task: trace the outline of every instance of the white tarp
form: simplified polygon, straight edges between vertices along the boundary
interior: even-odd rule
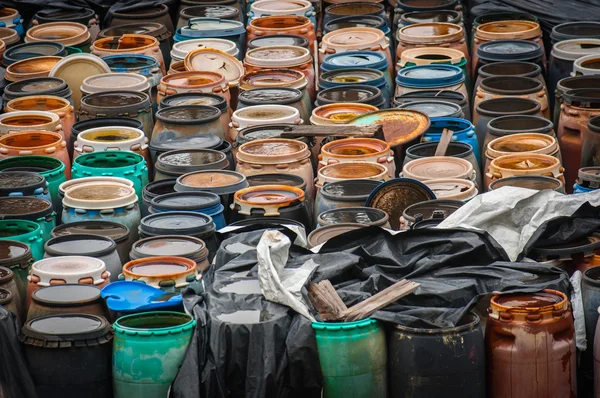
[[[590,202],[594,206],[600,206],[600,190],[582,194],[567,195],[549,190],[540,191],[506,186],[496,190],[477,196],[451,215],[438,226],[442,228],[452,228],[457,227],[481,229],[486,231],[505,249],[511,261],[515,261],[539,226],[546,221],[559,216],[570,216],[582,205],[586,202]]]

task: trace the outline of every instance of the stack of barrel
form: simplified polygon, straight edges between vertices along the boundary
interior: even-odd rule
[[[556,26],[551,33],[552,51],[546,51],[537,17],[522,13],[485,14],[470,22],[460,1],[375,0],[358,2],[291,0],[181,0],[144,8],[126,7],[99,18],[96,10],[43,8],[24,24],[17,10],[4,8],[0,14],[0,50],[4,72],[0,121],[0,302],[23,327],[20,336],[36,388],[41,396],[164,397],[183,359],[196,321],[184,312],[179,293],[197,285],[220,248],[217,230],[272,225],[291,226],[310,247],[319,246],[334,236],[369,225],[400,230],[431,227],[481,193],[507,186],[581,194],[600,187],[600,88],[600,23],[578,22]],[[456,396],[572,396],[576,390],[574,327],[568,297],[562,292],[547,290],[538,293],[493,296],[486,318],[471,313],[445,328],[394,326],[386,338],[382,323],[370,319],[350,324],[314,323],[325,380],[325,396]],[[165,295],[148,307],[114,311],[103,301],[136,289],[119,281],[142,283]],[[599,301],[585,298],[588,341],[593,341]],[[593,249],[574,268],[596,266]],[[587,376],[593,375],[591,355],[580,365]],[[586,270],[586,282],[596,287],[599,278]],[[538,261],[556,260],[540,254]]]

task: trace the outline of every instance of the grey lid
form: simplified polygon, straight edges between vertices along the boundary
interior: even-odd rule
[[[551,52],[552,57],[570,61],[574,61],[583,56],[591,54],[596,54],[600,55],[600,39],[584,38],[568,40],[555,43]]]

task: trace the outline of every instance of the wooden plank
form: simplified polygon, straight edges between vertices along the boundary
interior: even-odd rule
[[[434,156],[445,156],[448,147],[454,133],[454,132],[446,128],[444,128],[439,142],[435,152]]]
[[[309,137],[324,137],[328,136],[343,137],[370,137],[383,139],[383,130],[381,125],[357,126],[342,125],[320,126],[299,125],[295,126],[291,126],[284,131],[281,135],[282,138]]]
[[[342,319],[342,314],[347,308],[329,281],[323,281],[317,284],[309,284],[307,288],[309,299],[324,321],[334,321]]]
[[[406,280],[402,280],[374,295],[349,309],[343,313],[343,317],[346,322],[364,319],[368,317],[378,310],[379,310],[405,296],[414,292],[419,286],[419,284]]]

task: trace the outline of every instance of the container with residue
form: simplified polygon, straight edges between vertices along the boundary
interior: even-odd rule
[[[5,197],[19,197],[32,196],[39,199],[50,201],[51,199],[48,189],[48,185],[44,177],[36,172],[28,171],[4,171],[0,173],[0,198]]]
[[[385,181],[389,179],[387,168],[383,165],[374,163],[354,162],[345,162],[325,166],[318,171],[317,176],[316,185],[320,190],[325,184],[329,183],[354,179],[361,179],[379,181]]]
[[[125,226],[129,229],[133,240],[137,239],[137,230],[141,217],[138,205],[138,198],[134,188],[115,183],[107,182],[87,182],[76,186],[66,191],[63,201],[62,223],[66,224],[81,221],[91,221],[95,220],[116,222]]]
[[[316,223],[318,227],[329,225],[350,223],[353,224],[362,224],[366,226],[377,226],[385,228],[390,228],[389,219],[388,215],[383,211],[378,209],[365,207],[347,207],[343,208],[335,208],[324,212],[319,215],[316,220]]]
[[[110,327],[110,322],[102,316],[87,314],[68,313],[64,314],[50,315],[29,319],[22,328],[19,338],[22,343],[24,356],[26,361],[38,395],[47,397],[72,395],[93,398],[112,398],[111,373],[111,355],[113,343],[113,333]]]
[[[43,239],[41,227],[35,221],[19,220],[0,220],[0,240],[5,240],[16,241],[27,244],[30,248],[33,259],[37,260],[43,258]]]
[[[262,16],[264,17],[256,18],[249,22],[247,28],[247,40],[249,41],[258,37],[273,35],[288,34],[301,36],[307,39],[309,44],[309,48],[313,49],[313,44],[316,40],[315,30],[315,26],[310,19],[304,16]]]
[[[434,218],[439,219],[443,219],[454,213],[457,210],[464,205],[464,202],[458,200],[438,199],[426,201],[408,206],[404,211],[400,220],[401,229],[408,229],[416,222],[420,220],[428,220]]]
[[[463,179],[454,179],[451,178],[447,179],[435,179],[424,181],[424,184],[434,192],[436,199],[457,200],[467,202],[475,197],[479,192],[475,184],[471,181]]]
[[[236,221],[245,219],[269,217],[281,217],[297,221],[304,225],[306,231],[312,230],[312,223],[311,216],[304,193],[301,189],[283,185],[260,185],[242,189],[234,194],[234,201],[232,207],[232,220]]]
[[[150,183],[144,186],[142,193],[142,204],[141,211],[142,217],[149,215],[149,207],[152,200],[156,197],[166,194],[175,192],[174,186],[175,188],[176,179],[166,179],[162,180],[158,180]]]
[[[436,156],[438,157],[422,158],[407,162],[403,167],[402,175],[406,178],[412,178],[420,181],[424,181],[442,178],[446,178],[463,179],[471,181],[475,181],[476,173],[471,163],[464,159],[446,156]]]
[[[379,181],[367,180],[357,180],[352,179],[343,181],[334,182],[324,185],[319,191],[316,196],[314,208],[314,219],[316,220],[319,215],[328,210],[352,207],[359,207],[364,206],[370,194],[380,183]]]
[[[319,106],[313,109],[310,119],[311,125],[324,126],[328,125],[343,124],[347,121],[365,113],[373,112],[378,110],[378,108],[372,105],[357,103],[336,103]]]
[[[490,182],[503,178],[515,176],[530,175],[550,176],[558,179],[564,183],[565,179],[564,174],[564,170],[559,159],[549,155],[530,153],[524,153],[518,153],[500,156],[492,160],[486,174]]]
[[[134,281],[138,281],[170,293],[177,293],[188,286],[192,282],[200,278],[196,262],[188,258],[171,256],[153,256],[130,261],[123,265],[122,274],[118,275],[120,280]]]
[[[576,352],[573,319],[567,295],[551,289],[536,293],[517,293],[491,297],[485,336],[488,396],[493,398],[509,396],[518,397],[551,396],[576,396]],[[508,378],[513,382],[507,383]]]
[[[160,43],[156,38],[148,35],[136,34],[125,34],[119,37],[109,37],[96,40],[91,47],[91,53],[101,58],[107,56],[127,54],[137,54],[150,56],[154,58],[159,65],[162,74],[165,75],[166,71],[164,59],[160,49]]]
[[[389,144],[384,141],[372,138],[350,138],[346,139],[336,140],[323,145],[321,149],[319,168],[331,164],[346,162],[363,162],[381,164],[385,166],[388,170],[388,176],[391,178],[395,177],[396,173],[393,153],[390,148]]]
[[[56,212],[54,212],[51,202],[45,199],[28,196],[23,197],[6,197],[0,198],[0,219],[9,220],[23,220],[34,221],[40,226],[44,242],[50,239],[52,230],[56,225]],[[0,173],[1,177],[4,173]]]
[[[215,150],[205,149],[187,150],[181,149],[163,153],[157,157],[155,168],[156,168],[155,181],[166,179],[177,178],[185,174],[196,171],[205,170],[221,170],[229,168],[229,163],[224,153]]]
[[[198,212],[210,216],[218,229],[224,228],[226,224],[223,212],[223,206],[220,201],[220,197],[214,193],[208,192],[199,192],[177,192],[158,196],[151,201],[151,205],[148,211],[152,214],[177,211],[194,212]]]
[[[236,110],[233,114],[228,137],[229,141],[232,142],[237,138],[239,131],[247,127],[269,124],[302,124],[303,122],[297,109],[291,106],[283,105],[254,105],[252,106]]]
[[[65,284],[63,285],[54,285],[43,287],[32,293],[30,305],[26,315],[26,320],[30,320],[38,317],[71,313],[82,314],[88,314],[102,316],[109,320],[111,319],[110,314],[103,300],[100,295],[100,289],[94,285],[72,284]]]
[[[72,235],[90,235],[100,237],[107,237],[113,240],[116,244],[116,248],[121,265],[129,261],[129,251],[133,242],[130,237],[130,230],[125,226],[116,222],[104,221],[82,221],[67,224],[63,224],[53,229],[51,234],[53,238]]]
[[[293,107],[298,110],[300,118],[305,121],[309,120],[311,106],[305,102],[301,91],[293,88],[282,87],[280,88],[257,88],[243,91],[239,94],[237,110],[238,109],[246,108],[252,106],[265,104],[280,105],[285,105]]]
[[[172,256],[188,258],[195,261],[200,272],[204,271],[209,267],[208,258],[208,250],[204,242],[197,238],[186,236],[167,235],[147,238],[137,241],[133,246],[130,255],[131,260],[160,256]]]

